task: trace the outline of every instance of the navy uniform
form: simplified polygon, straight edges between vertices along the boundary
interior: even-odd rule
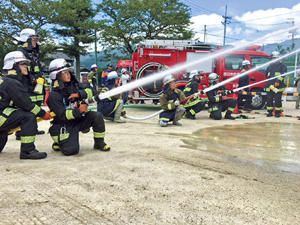
[[[227,95],[231,94],[231,91],[227,89],[224,85],[223,85],[209,91],[206,93],[208,97],[208,111],[210,114],[210,118],[212,118],[216,120],[221,120],[222,118],[222,112],[226,111],[225,117],[223,118],[234,120],[235,118],[231,116],[231,115],[235,108],[237,104],[237,100],[231,98],[227,98]],[[209,81],[212,86],[217,83],[219,82],[219,80],[220,76],[214,73],[213,73],[209,75]]]
[[[200,112],[205,106],[205,102],[201,99],[197,93],[198,93],[198,89],[199,85],[201,82],[200,75],[197,70],[192,70],[190,74],[190,79],[183,92],[186,97],[193,95],[189,100],[184,106],[184,107],[186,110],[186,115],[185,113],[186,118],[192,119],[196,119],[195,117],[196,113]]]
[[[34,146],[37,125],[36,117],[43,117],[43,119],[47,120],[51,119],[51,115],[32,102],[27,92],[22,83],[22,81],[27,80],[24,77],[28,76],[27,65],[30,61],[26,59],[23,53],[19,51],[15,51],[7,54],[4,59],[3,75],[0,86],[0,153],[6,145],[9,130],[14,129],[20,126],[21,130],[20,132],[21,148],[20,159],[42,159],[48,155],[44,152],[39,152]],[[25,69],[26,74],[23,73]]]
[[[53,82],[53,88],[48,98],[47,103],[51,111],[56,115],[53,120],[52,125],[49,130],[51,136],[54,142],[53,147],[54,150],[60,150],[65,155],[73,155],[78,154],[80,149],[79,144],[79,132],[88,133],[91,127],[93,128],[94,136],[94,149],[98,149],[102,151],[109,151],[110,147],[104,142],[105,132],[105,124],[101,113],[93,111],[87,111],[87,104],[80,104],[80,100],[90,98],[94,95],[93,90],[90,86],[78,82],[74,76],[70,74],[70,67],[64,59],[55,59],[49,64],[50,76]],[[62,78],[62,73],[69,73],[70,77],[70,81],[65,82]]]
[[[267,117],[269,117],[273,116],[274,105],[273,101],[275,101],[275,117],[280,117],[280,114],[282,110],[282,94],[284,91],[286,86],[284,82],[284,76],[282,76],[275,79],[269,80],[265,86],[265,90],[267,93],[267,110],[268,112]],[[278,61],[277,61],[268,66],[266,72],[267,79],[278,76],[287,72],[287,66],[282,63]],[[277,58],[279,57],[279,53],[277,52],[273,52],[272,55],[273,58]]]

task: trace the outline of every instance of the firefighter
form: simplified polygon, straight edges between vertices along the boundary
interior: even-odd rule
[[[225,117],[223,118],[234,120],[235,118],[231,115],[235,108],[237,104],[237,100],[230,98],[227,97],[227,95],[233,93],[223,85],[212,90],[207,92],[208,100],[208,107],[209,107],[208,111],[210,114],[210,118],[212,118],[216,120],[221,120],[222,118],[222,112],[226,111]],[[211,73],[209,76],[209,82],[211,86],[212,86],[219,83],[219,80],[220,76],[215,73]]]
[[[175,80],[173,76],[171,74],[166,76],[163,80],[164,85],[163,94],[159,97],[160,104],[163,110],[164,110],[160,115],[159,123],[161,127],[165,127],[169,124],[167,123],[173,121],[174,126],[175,125],[179,126],[183,125],[177,121],[185,114],[185,108],[181,107],[180,105],[180,101],[186,98],[182,91],[176,88]]]
[[[252,97],[253,96],[245,95],[239,95],[237,100],[240,106],[245,98],[244,109],[244,110],[248,111],[252,111],[251,107]],[[239,78],[239,87],[249,86],[249,74],[247,74]],[[244,60],[242,63],[243,68],[241,72],[242,73],[246,72],[246,71],[250,70],[250,66],[251,64],[249,60]],[[241,91],[249,92],[249,88],[245,88]]]
[[[79,153],[79,131],[85,133],[89,132],[90,128],[93,127],[94,141],[94,149],[105,151],[109,151],[110,147],[104,142],[105,132],[105,124],[101,113],[93,111],[88,111],[88,105],[79,103],[81,99],[91,98],[95,94],[90,86],[78,82],[73,74],[71,73],[70,66],[65,59],[60,58],[52,61],[49,66],[50,78],[53,82],[53,88],[48,98],[47,103],[51,111],[53,111],[56,115],[53,120],[52,125],[49,130],[51,136],[54,142],[52,148],[57,151],[61,151],[65,156],[74,155]]]
[[[39,56],[39,46],[38,42],[39,38],[34,29],[27,28],[20,31],[20,38],[18,44],[17,50],[22,52],[26,58],[30,60],[30,64],[28,67],[28,69],[32,79],[28,87],[28,91],[31,99],[33,103],[38,104],[36,105],[41,106],[44,101],[45,93],[44,85],[45,81],[42,72],[42,67],[40,62],[38,58]],[[45,133],[45,131],[37,129],[37,135]],[[16,139],[19,140],[18,132],[16,132]],[[39,86],[43,86],[39,91]]]
[[[96,79],[98,68],[96,64],[94,64],[91,66],[91,70],[89,74],[88,75],[88,80],[90,84],[94,89],[96,91],[98,91],[97,85],[97,81]]]
[[[107,67],[107,69],[102,72],[102,76],[100,77],[102,77],[101,82],[103,88],[105,86],[105,82],[109,73],[112,72],[113,65],[112,64],[108,64]]]
[[[124,123],[127,121],[120,119],[121,115],[122,117],[127,118],[125,109],[123,105],[123,100],[121,99],[119,94],[114,96],[102,100],[98,103],[97,107],[97,111],[102,113],[105,119],[113,121],[117,123]],[[107,79],[105,83],[105,85],[102,89],[100,93],[104,93],[116,87],[117,86],[118,78],[119,78],[116,71],[113,71],[108,74]]]
[[[51,119],[49,112],[46,112],[37,105],[32,102],[28,93],[21,82],[29,75],[28,68],[30,64],[30,60],[26,59],[23,53],[19,51],[14,51],[7,54],[4,59],[3,75],[0,86],[0,153],[6,145],[9,130],[14,129],[20,126],[21,128],[20,134],[21,146],[20,159],[42,159],[48,155],[44,152],[39,152],[35,147],[35,138],[37,126],[36,116],[41,117],[45,120]]]
[[[186,110],[186,115],[185,113],[186,118],[191,119],[196,119],[195,117],[196,113],[200,112],[205,106],[205,102],[202,101],[199,95],[198,90],[199,85],[203,79],[203,76],[196,70],[192,70],[189,77],[190,79],[183,92],[187,98],[188,97],[192,95],[194,96],[186,103],[184,107]]]
[[[269,80],[266,85],[265,88],[266,93],[267,91],[267,110],[268,112],[267,117],[272,117],[273,115],[274,105],[273,101],[275,101],[275,117],[278,117],[277,118],[281,116],[280,114],[282,110],[282,94],[284,91],[286,86],[284,82],[284,76],[282,76],[275,79]],[[267,79],[278,76],[287,72],[287,67],[282,62],[278,61],[274,62],[268,66],[266,72]],[[280,53],[276,51],[275,51],[271,54],[272,59],[278,58],[280,57]]]

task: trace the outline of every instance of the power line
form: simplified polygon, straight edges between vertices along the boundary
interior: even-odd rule
[[[202,12],[206,14],[208,14],[215,13],[211,11],[206,9],[191,2],[187,0],[182,0],[190,4],[189,6],[193,7],[190,9],[195,10],[196,10],[197,9],[201,11],[199,12]],[[196,9],[195,8],[196,6]]]

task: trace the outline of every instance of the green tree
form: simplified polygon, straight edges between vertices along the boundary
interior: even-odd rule
[[[130,58],[132,53],[136,50],[134,45],[145,39],[188,39],[192,37],[193,33],[189,28],[190,23],[190,11],[188,7],[177,0],[104,0],[98,6],[103,15],[104,19],[101,26],[102,43],[105,43],[104,46],[106,53],[116,50],[120,51],[125,57]],[[107,57],[115,57],[115,54],[111,53]]]
[[[92,6],[91,0],[63,0],[54,2],[54,8],[55,14],[51,21],[56,26],[52,29],[57,36],[61,48],[64,53],[76,59],[76,66],[77,78],[79,78],[80,64],[80,55],[84,55],[88,54],[87,49],[88,45],[95,41],[94,33],[95,35],[95,30],[98,26],[96,21],[93,19],[97,13],[97,9],[93,9]]]

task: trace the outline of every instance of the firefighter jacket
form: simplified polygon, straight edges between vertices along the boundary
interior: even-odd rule
[[[266,75],[268,79],[274,77],[278,76],[287,72],[287,66],[280,62],[275,62],[268,66],[268,67],[266,71]],[[284,82],[284,76],[282,76],[275,79],[269,80],[266,85],[264,89],[268,92],[270,92],[270,87],[271,85],[275,85],[276,81],[280,85],[275,87],[278,89],[278,92],[283,92],[286,86]]]
[[[41,102],[44,100],[45,90],[43,87],[43,92],[42,94],[38,94],[34,93],[34,89],[38,78],[42,78],[44,79],[42,71],[42,67],[40,62],[38,58],[39,54],[39,48],[38,44],[37,46],[38,47],[34,48],[27,42],[24,43],[19,45],[17,49],[17,50],[22,52],[25,56],[25,57],[31,61],[30,65],[28,66],[28,70],[31,76],[31,84],[30,82],[31,87],[29,87],[29,94],[31,99],[33,103]],[[44,84],[45,86],[45,82],[44,80]]]
[[[210,112],[214,111],[214,109],[218,110],[218,105],[221,104],[222,104],[226,101],[223,97],[229,94],[230,91],[223,85],[222,85],[206,93],[208,98],[208,107],[209,107],[208,111]]]
[[[239,87],[241,87],[248,86],[249,84],[249,74],[245,74],[247,75],[243,75],[243,76],[239,78]],[[240,72],[243,73],[247,71],[248,70],[244,69]]]
[[[93,97],[94,93],[92,88],[86,85],[76,82],[72,81],[63,85],[66,87],[54,87],[52,91],[50,92],[49,97],[47,101],[47,104],[51,111],[55,113],[56,116],[53,119],[53,124],[60,124],[62,125],[76,123],[76,120],[81,118],[82,114],[80,113],[78,108],[80,104],[80,100],[87,99]],[[74,93],[79,93],[79,98],[72,100],[67,98]]]
[[[97,72],[95,71],[90,71],[88,75],[88,82],[91,84],[95,84],[96,82],[96,78]]]
[[[25,111],[27,111],[31,112],[38,117],[42,117],[44,116],[46,112],[41,108],[32,102],[28,94],[26,89],[22,84],[17,78],[17,74],[9,73],[8,74],[3,76],[1,81],[0,88],[0,126],[4,123],[11,113],[18,109],[19,108]]]
[[[189,80],[188,84],[186,85],[184,90],[183,93],[184,93],[186,97],[191,96],[193,94],[198,92],[198,87],[200,82],[198,82],[198,81],[194,79],[194,76],[193,78]]]
[[[169,89],[169,90],[166,94],[162,94],[159,99],[160,103],[161,106],[163,110],[168,111],[177,109],[174,102],[178,99],[181,101],[182,100],[186,98],[186,97],[182,91],[176,88],[176,89],[173,90]]]

